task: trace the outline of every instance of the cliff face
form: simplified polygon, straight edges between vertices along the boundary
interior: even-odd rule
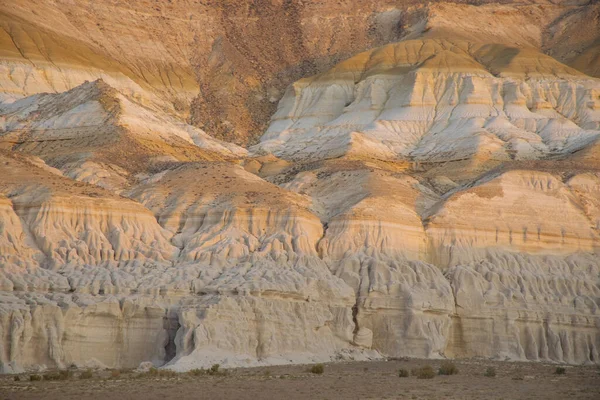
[[[436,40],[407,40],[360,54],[347,60],[328,72],[299,81],[290,87],[260,145],[260,149],[293,160],[332,158],[346,155],[393,160],[403,158],[423,163],[434,163],[472,159],[474,164],[541,158],[575,151],[584,147],[597,135],[600,124],[598,94],[598,82],[548,57],[531,50],[497,45],[479,45],[471,42]],[[481,171],[473,165],[470,172]]]
[[[597,77],[598,2],[531,2],[520,4],[440,2],[424,6],[414,2],[134,2],[53,3],[10,1],[0,15],[0,309],[0,368],[4,373],[45,366],[94,365],[133,367],[146,360],[180,370],[212,365],[241,366],[400,356],[431,357],[485,357],[577,363],[600,363],[600,81]]]
[[[107,83],[136,98],[160,104],[164,109],[179,115],[218,138],[243,145],[257,141],[288,85],[297,79],[325,71],[337,63],[364,50],[402,39],[419,37],[463,39],[521,47],[532,46],[593,76],[598,76],[597,58],[599,5],[589,1],[555,2],[542,0],[523,3],[478,1],[431,2],[425,6],[419,1],[279,1],[273,0],[152,2],[148,1],[127,2],[108,0],[89,2],[8,0],[0,6],[0,54],[3,60],[0,75],[4,96],[66,91],[88,80],[104,79]],[[148,100],[154,93],[160,98]]]

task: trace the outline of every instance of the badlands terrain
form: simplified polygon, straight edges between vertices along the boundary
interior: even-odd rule
[[[600,364],[600,5],[598,1],[341,1],[127,1],[5,0],[0,6],[0,373],[68,368],[137,368],[143,361],[178,372],[219,364],[226,368],[341,361],[366,361],[393,357],[483,359],[586,365]],[[598,378],[582,366],[586,379]]]

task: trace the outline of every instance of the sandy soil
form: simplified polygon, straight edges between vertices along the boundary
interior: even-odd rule
[[[29,375],[21,375],[21,382],[15,382],[13,376],[0,376],[0,399],[110,399],[117,397],[122,399],[216,399],[441,399],[600,399],[600,368],[592,366],[566,367],[566,375],[555,375],[556,365],[547,364],[480,361],[455,361],[460,374],[449,376],[436,376],[432,379],[418,379],[414,376],[398,378],[398,369],[411,369],[428,365],[438,369],[440,362],[428,360],[394,360],[389,361],[326,364],[324,374],[318,375],[308,372],[309,366],[280,366],[229,370],[226,375],[218,376],[182,374],[167,377],[123,371],[118,378],[111,377],[112,371],[96,371],[91,379],[81,380],[77,371],[68,381],[28,382]],[[484,371],[490,366],[495,368],[497,375],[492,378],[484,376]]]

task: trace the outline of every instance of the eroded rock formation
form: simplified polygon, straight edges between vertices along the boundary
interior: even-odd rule
[[[143,361],[181,370],[213,365],[242,366],[398,356],[431,357],[470,357],[600,364],[600,82],[597,77],[597,29],[578,36],[572,26],[598,27],[598,4],[593,2],[466,5],[442,2],[425,6],[364,2],[362,8],[330,3],[221,2],[217,5],[119,5],[106,2],[68,7],[42,2],[36,5],[55,25],[46,23],[24,3],[12,1],[13,8],[1,13],[0,63],[0,368],[4,373],[36,368],[96,365],[133,368]],[[245,145],[274,113],[260,141],[247,149],[215,137]],[[279,42],[263,29],[272,25]]]

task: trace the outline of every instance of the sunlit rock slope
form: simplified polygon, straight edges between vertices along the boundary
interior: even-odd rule
[[[229,1],[201,4],[193,2],[75,3],[12,0],[0,7],[0,372],[79,366],[135,367],[145,360],[178,371],[220,364],[226,367],[409,356],[433,358],[471,357],[581,364],[600,363],[600,86],[598,75],[598,3],[585,1],[463,4],[459,2],[311,2]]]

